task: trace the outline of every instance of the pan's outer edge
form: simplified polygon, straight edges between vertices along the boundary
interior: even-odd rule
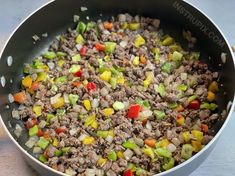
[[[170,173],[175,171],[180,168],[183,167],[195,159],[200,155],[210,148],[221,135],[222,132],[227,125],[232,115],[234,107],[235,107],[235,102],[233,102],[226,119],[222,126],[215,136],[203,149],[188,160],[177,166],[169,170],[155,175],[156,176],[162,176],[166,174],[170,174]],[[50,171],[62,176],[66,176],[67,175],[62,173],[58,171],[57,171],[46,165],[42,163],[31,155],[19,145],[17,141],[16,141],[8,130],[0,114],[0,122],[9,137],[15,144],[21,152],[25,154],[27,157],[35,162],[45,169],[51,170]],[[235,59],[232,50],[228,41],[221,30],[210,17],[209,17],[202,11],[191,3],[187,2],[183,0],[184,2],[194,8],[207,18],[215,27],[220,33],[225,41],[227,43],[226,44],[229,48],[230,53],[234,62],[234,69],[235,67]],[[2,56],[3,52],[5,49],[9,41],[14,34],[22,24],[26,21],[35,13],[49,4],[55,1],[56,0],[50,0],[50,1],[41,6],[28,15],[15,29],[8,38],[3,47],[0,53],[0,59]],[[235,94],[234,97],[235,99]]]

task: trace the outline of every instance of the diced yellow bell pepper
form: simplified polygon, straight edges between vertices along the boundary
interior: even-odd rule
[[[121,29],[127,29],[128,25],[128,24],[129,23],[125,22],[121,24]]]
[[[33,110],[37,117],[40,116],[41,116],[42,112],[42,107],[40,106],[35,105],[34,107],[33,105]]]
[[[93,113],[92,115],[88,116],[85,121],[85,125],[86,127],[90,125],[95,121],[96,117]]]
[[[193,148],[194,153],[195,152],[199,152],[201,150],[202,146],[201,142],[199,141],[192,140],[191,143],[191,144]]]
[[[208,91],[207,98],[207,100],[211,102],[215,100],[215,93],[211,92],[213,91]]]
[[[137,56],[135,57],[134,57],[133,61],[133,65],[136,66],[140,65],[139,64],[139,57]]]
[[[114,131],[113,130],[109,130],[108,133],[108,135],[114,137]]]
[[[162,42],[162,45],[167,46],[171,45],[172,43],[173,45],[174,39],[171,37],[170,36],[166,37]]]
[[[129,29],[133,31],[139,29],[140,27],[140,23],[130,23],[129,25]]]
[[[27,88],[30,88],[32,84],[32,78],[30,76],[26,76],[22,81],[22,85]]]
[[[117,154],[118,158],[124,158],[124,155],[122,151],[118,151]]]
[[[97,129],[98,127],[98,122],[96,120],[92,122],[91,125],[92,128]]]
[[[160,141],[156,144],[156,147],[166,148],[170,143],[168,139],[164,139]]]
[[[90,100],[86,99],[84,101],[83,99],[83,104],[87,111],[90,111],[91,109],[91,104]]]
[[[76,43],[79,44],[83,44],[84,40],[84,39],[80,33],[76,38]]]
[[[42,65],[41,68],[46,72],[50,71],[49,70],[49,67],[46,65]]]
[[[214,81],[209,85],[208,90],[215,93],[219,91],[218,84],[216,81]]]
[[[82,142],[83,142],[84,145],[92,145],[90,144],[94,143],[95,139],[93,137],[87,136],[89,137],[85,137]]]
[[[173,55],[174,54],[170,53],[168,55],[168,60],[171,60],[169,61],[173,60]]]
[[[104,166],[104,165],[107,161],[107,159],[101,157],[101,158],[98,159],[97,164],[98,165],[101,167]]]
[[[65,98],[61,97],[59,98],[58,98],[57,102],[53,104],[52,105],[53,108],[57,109],[64,106],[65,104],[64,99]]]
[[[103,109],[104,116],[108,117],[113,114],[114,114],[114,109],[112,108],[107,108]]]
[[[52,145],[55,147],[59,146],[58,145],[58,140],[59,139],[55,138],[54,137]]]
[[[147,88],[148,88],[149,84],[150,86],[150,81],[146,80],[144,80],[143,83],[144,87]]]
[[[151,83],[153,79],[153,73],[148,73],[150,74],[147,74],[146,80],[143,81],[144,85],[145,88],[149,88],[148,87]]]
[[[38,82],[43,81],[45,80],[47,76],[45,72],[40,72],[42,73],[38,73],[36,81]]]
[[[111,78],[111,71],[104,71],[100,76],[100,78],[104,81],[109,82]]]
[[[88,84],[88,80],[84,80],[82,83],[86,86]]]
[[[122,85],[126,82],[125,81],[124,77],[118,77],[117,82],[117,83]]]
[[[191,137],[190,136],[190,132],[188,131],[182,133],[183,138],[186,143],[190,141]]]
[[[61,59],[60,60],[59,59],[57,63],[59,67],[62,67],[65,63],[65,61]]]
[[[185,123],[185,119],[184,116],[180,115],[178,115],[176,119],[177,124],[181,126],[182,125]]]
[[[196,140],[197,141],[201,142],[203,139],[203,132],[202,132],[198,130],[192,130],[191,132],[193,136]]]
[[[135,39],[134,44],[134,46],[138,48],[146,43],[144,38],[142,36],[138,34]]]

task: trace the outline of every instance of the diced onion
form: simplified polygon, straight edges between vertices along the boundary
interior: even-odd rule
[[[145,110],[144,110],[141,112],[139,114],[140,117],[148,117],[152,116],[153,112],[151,110],[147,109]]]
[[[171,152],[175,152],[177,148],[176,147],[174,144],[170,143],[167,147],[167,149]]]
[[[19,124],[16,124],[15,128],[14,133],[18,139],[20,137],[23,129],[22,128]]]
[[[53,70],[55,68],[55,64],[52,62],[48,62],[47,64],[50,69]]]
[[[112,143],[113,139],[113,137],[109,135],[108,135],[105,140],[110,143]]]
[[[14,109],[12,111],[12,118],[19,119],[20,119],[19,111],[18,111]]]
[[[134,152],[129,149],[128,149],[123,153],[126,160],[130,160],[134,153],[132,153]]]
[[[76,47],[79,52],[83,46],[82,44],[76,44],[76,46],[74,47]]]
[[[78,175],[76,174],[78,173],[71,168],[69,168],[65,170],[65,173],[69,175],[70,176]]]
[[[13,57],[12,56],[8,56],[7,60],[7,64],[9,67],[12,66],[13,61]]]
[[[92,108],[97,108],[99,105],[99,100],[95,98],[92,100],[91,106],[92,104]]]
[[[14,102],[14,98],[12,94],[8,94],[8,99],[9,103],[13,103]]]
[[[39,154],[43,152],[41,148],[39,147],[34,147],[33,150],[34,155],[35,154]]]
[[[146,126],[147,129],[151,131],[152,130],[152,126],[150,122],[151,121],[147,121]]]
[[[33,136],[29,138],[29,140],[24,144],[29,148],[35,147],[34,146],[39,139],[37,136]]]
[[[89,9],[86,7],[81,6],[83,7],[80,8],[82,12],[87,11]]]
[[[108,95],[109,91],[104,87],[100,90],[101,95],[104,96]]]
[[[224,65],[226,62],[227,57],[226,59],[227,54],[223,52],[221,54],[221,60]]]
[[[120,44],[121,47],[124,48],[127,46],[128,42],[124,40],[125,41],[121,41]]]
[[[103,34],[108,35],[110,35],[110,32],[108,30],[105,30],[104,29]]]
[[[70,102],[68,96],[68,94],[64,93],[63,98],[64,98],[64,102],[67,104],[71,103]]]
[[[95,176],[96,174],[96,169],[86,169],[85,174],[87,176]]]
[[[79,141],[83,141],[87,136],[86,134],[81,134],[78,139]]]
[[[77,130],[78,129],[74,128],[70,130],[69,131],[70,135],[72,136],[76,134]]]
[[[1,79],[1,83],[2,87],[5,87],[6,83],[6,80],[4,76],[2,76]]]
[[[45,120],[41,120],[39,124],[37,125],[41,128],[44,128],[46,125],[47,124]]]
[[[61,93],[60,93],[58,94],[57,94],[53,97],[50,98],[50,102],[51,104],[55,104],[61,96]]]

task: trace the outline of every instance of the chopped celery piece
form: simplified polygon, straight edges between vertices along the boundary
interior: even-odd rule
[[[40,154],[38,158],[39,160],[40,161],[43,163],[47,162],[47,158],[42,154],[41,155]]]
[[[124,103],[117,101],[115,103],[114,101],[113,107],[116,111],[121,110],[123,110],[125,107]]]
[[[32,67],[36,69],[38,68],[42,68],[43,64],[44,65],[41,60],[37,59],[33,61]]]
[[[162,45],[167,46],[171,45],[172,43],[173,45],[174,39],[171,37],[170,36],[166,37],[162,42]]]
[[[186,91],[188,87],[186,86],[188,85],[181,84],[177,86],[177,89],[180,91]]]
[[[143,148],[142,150],[144,154],[151,158],[152,160],[156,157],[155,156],[154,152],[152,148]]]
[[[83,44],[84,43],[84,39],[80,33],[76,38],[76,43],[79,44]]]
[[[40,137],[39,142],[38,140],[37,144],[40,148],[45,149],[49,144],[49,140],[45,139],[44,137]]]
[[[60,77],[59,77],[55,79],[55,83],[66,83],[67,81],[67,76],[62,76]]]
[[[104,63],[102,59],[98,59],[99,68],[100,68],[104,67]]]
[[[79,65],[72,65],[70,69],[69,70],[70,73],[75,73],[80,70],[81,66]]]
[[[51,91],[56,92],[58,91],[58,87],[57,86],[53,84],[51,88]]]
[[[79,22],[76,28],[76,30],[78,33],[83,35],[86,29],[86,24],[82,22]]]
[[[170,102],[169,104],[168,102],[168,106],[170,109],[174,109],[178,107],[178,104],[175,102]]]
[[[120,73],[118,70],[113,67],[111,67],[110,70],[111,71],[113,76],[115,76],[115,77],[119,75]]]
[[[104,58],[105,63],[106,62],[109,62],[110,60],[110,56],[106,55]]]
[[[166,115],[164,111],[154,110],[154,114],[158,120],[160,120],[164,119]]]
[[[80,54],[75,54],[77,55],[72,56],[72,61],[77,62],[81,60],[81,58]]]
[[[37,74],[37,77],[36,81],[38,82],[43,81],[47,78],[47,74],[45,72],[41,72]]]
[[[112,150],[112,152],[111,150],[108,154],[108,159],[111,161],[116,161],[117,160],[117,156],[116,152]]]
[[[70,147],[63,147],[61,150],[63,154],[65,154],[69,152],[70,151]]]
[[[134,142],[131,141],[127,141],[125,142],[121,145],[125,148],[129,149],[133,149],[133,150],[138,147],[137,146]]]
[[[55,54],[59,57],[62,57],[68,55],[66,53],[62,52],[58,51],[60,52],[58,52]]]
[[[172,153],[168,150],[164,148],[158,148],[153,151],[159,156],[169,158],[172,156]]]
[[[165,94],[165,87],[161,82],[157,87],[156,92],[160,94],[162,98]]]
[[[57,57],[55,56],[57,56],[55,52],[49,51],[45,53],[44,52],[43,57],[47,59],[53,59]]]
[[[195,95],[193,95],[188,98],[188,102],[192,102],[193,100],[197,99],[197,96]]]
[[[55,115],[51,114],[47,114],[47,122],[50,123],[51,121],[51,119],[55,118]]]
[[[109,54],[112,54],[115,50],[117,44],[114,42],[105,42],[105,52]]]
[[[117,78],[113,77],[110,79],[111,88],[112,87],[114,89],[116,89],[117,85]]]
[[[59,157],[60,156],[64,153],[62,151],[57,149],[55,152],[55,156]]]
[[[39,130],[37,125],[33,126],[33,127],[29,129],[29,135],[30,137],[33,136],[37,135],[38,131]]]
[[[192,157],[193,149],[192,145],[188,144],[184,144],[182,147],[181,153],[181,157],[186,160]]]
[[[165,62],[161,67],[161,71],[169,74],[172,72],[172,64],[169,62]]]
[[[99,130],[99,132],[98,130],[96,134],[101,137],[104,138],[105,138],[109,135],[109,131],[103,131]]]
[[[175,51],[173,52],[173,56],[172,60],[176,62],[179,61],[181,61],[183,57],[183,54],[177,51]]]
[[[205,103],[205,102],[201,104],[200,107],[202,109],[210,109],[210,104],[209,103]]]
[[[140,27],[140,23],[130,23],[129,25],[129,29],[133,31],[139,29]]]
[[[171,157],[168,162],[163,165],[162,167],[164,170],[168,170],[174,167],[175,161],[173,157]],[[168,160],[168,159],[167,158],[167,160]]]
[[[214,110],[218,108],[218,105],[214,103],[211,103],[210,106],[210,110],[214,111]]]
[[[75,105],[79,98],[79,96],[74,94],[69,94],[68,97],[70,103],[73,107]]]
[[[95,26],[94,22],[88,22],[86,26],[86,31],[89,31],[95,27]]]

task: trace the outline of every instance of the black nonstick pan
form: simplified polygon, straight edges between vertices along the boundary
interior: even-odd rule
[[[223,109],[227,110],[226,118],[220,119],[213,128],[216,135],[210,143],[194,156],[185,162],[173,168],[158,175],[177,176],[186,176],[198,167],[207,156],[216,144],[220,135],[227,124],[231,115],[233,106],[235,87],[235,71],[233,58],[231,49],[227,41],[222,33],[214,23],[204,14],[199,10],[184,1],[176,0],[159,1],[155,0],[140,1],[130,0],[111,0],[107,1],[93,0],[56,0],[48,3],[35,12],[24,21],[14,32],[7,42],[0,55],[0,75],[2,84],[0,87],[0,107],[1,121],[5,129],[10,137],[14,142],[22,153],[23,157],[27,160],[30,165],[37,170],[40,175],[51,176],[63,174],[56,171],[43,164],[33,157],[32,152],[24,145],[27,139],[27,132],[23,130],[23,135],[20,139],[16,139],[14,133],[15,125],[19,123],[23,126],[19,121],[12,118],[11,115],[12,110],[17,105],[9,103],[8,97],[9,93],[15,92],[19,92],[19,84],[23,75],[22,72],[24,64],[44,52],[49,46],[53,39],[64,31],[69,27],[74,28],[75,24],[73,21],[74,14],[79,15],[81,20],[86,21],[87,15],[92,20],[103,19],[107,19],[120,13],[129,13],[133,15],[137,14],[143,16],[157,18],[161,19],[161,27],[165,33],[172,35],[175,39],[181,43],[187,48],[187,42],[182,38],[182,30],[189,30],[198,39],[194,49],[200,51],[202,57],[209,66],[211,70],[219,72],[219,81],[221,85],[219,96],[219,114]],[[36,34],[40,35],[47,32],[48,36],[34,43],[31,37]],[[9,56],[12,56],[13,60],[12,66],[8,66],[7,63]],[[226,62],[221,60],[221,53],[226,53]],[[81,7],[88,7],[87,11],[81,13]]]

